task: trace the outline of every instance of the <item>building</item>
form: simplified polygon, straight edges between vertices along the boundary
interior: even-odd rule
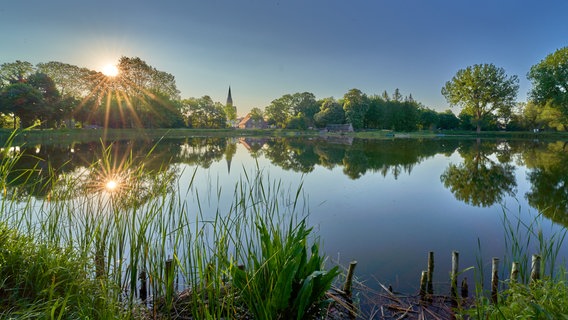
[[[268,127],[266,122],[262,119],[252,119],[250,113],[249,112],[238,124],[238,128],[243,129],[264,129]]]
[[[239,122],[240,121],[236,120],[237,110],[236,106],[234,106],[231,92],[231,88],[229,85],[229,87],[225,110],[229,119],[228,120],[230,127],[236,127]],[[233,119],[232,120],[230,115],[229,117],[229,110],[233,111],[234,117]]]

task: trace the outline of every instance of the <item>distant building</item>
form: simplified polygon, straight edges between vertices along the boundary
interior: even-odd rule
[[[230,110],[231,109],[233,110],[235,115],[237,114],[237,110],[236,106],[233,105],[233,101],[231,92],[231,88],[229,85],[228,95],[226,103],[226,110]],[[235,120],[229,120],[229,123],[231,127],[236,127],[239,122]]]
[[[252,118],[251,117],[250,113],[249,113],[239,122],[238,127],[238,128],[243,129],[264,129],[268,127],[267,122],[262,119],[256,120]]]

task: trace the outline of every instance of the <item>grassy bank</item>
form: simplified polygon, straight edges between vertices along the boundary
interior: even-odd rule
[[[109,141],[116,140],[137,140],[142,139],[151,141],[163,138],[172,138],[179,139],[191,137],[256,137],[279,136],[316,136],[320,133],[316,131],[298,131],[278,129],[250,129],[246,130],[228,129],[145,129],[141,130],[137,129],[72,129],[46,130],[35,129],[21,131],[14,139],[15,144],[20,144],[24,142],[29,144],[46,143],[54,143],[65,144],[87,142],[97,142],[101,140]],[[0,129],[0,145],[4,145],[12,133],[12,131],[5,129]]]
[[[136,140],[143,139],[153,141],[162,138],[173,138],[178,139],[192,137],[269,137],[304,136],[308,137],[327,136],[334,137],[338,136],[345,137],[352,137],[366,139],[420,138],[455,138],[518,139],[563,140],[568,139],[568,133],[562,132],[484,132],[478,133],[471,131],[439,131],[394,132],[387,130],[368,130],[346,133],[323,133],[317,130],[258,129],[141,129],[72,129],[46,130],[35,129],[22,131],[15,139],[16,144],[26,143],[31,144],[38,144],[51,143],[66,144],[86,142],[97,142],[101,140]],[[6,129],[0,129],[0,145],[5,143],[13,131]]]
[[[151,173],[152,181],[147,180],[149,174],[144,166],[136,167],[128,159],[115,167],[110,148],[105,148],[100,160],[81,172],[55,176],[48,182],[53,190],[43,201],[5,188],[0,205],[0,318],[57,319],[142,319],[149,318],[222,319],[307,319],[324,317],[327,302],[325,294],[338,274],[337,267],[326,271],[317,240],[308,224],[301,185],[295,190],[271,180],[260,172],[245,174],[230,192],[233,201],[228,208],[219,206],[212,212],[204,210],[203,203],[217,203],[224,190],[197,190],[192,183],[182,190],[176,182],[181,172],[159,169]],[[4,187],[13,176],[11,170],[19,155],[9,151],[13,139],[8,139],[1,158],[0,181]],[[18,173],[18,179],[34,179],[34,168]],[[110,190],[107,179],[111,176],[115,182]],[[80,184],[82,179],[93,183]]]

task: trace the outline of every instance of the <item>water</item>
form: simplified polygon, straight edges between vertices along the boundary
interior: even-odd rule
[[[309,213],[309,220],[321,242],[331,264],[348,265],[351,260],[358,260],[356,276],[371,288],[378,288],[378,283],[392,285],[395,290],[407,293],[417,293],[421,271],[426,269],[428,251],[435,252],[436,267],[434,277],[436,291],[448,290],[451,251],[460,251],[460,268],[477,267],[480,259],[488,275],[492,257],[498,257],[505,261],[505,230],[503,224],[504,212],[511,220],[517,217],[529,224],[542,212],[544,218],[539,222],[544,234],[549,235],[562,230],[567,221],[568,169],[568,155],[563,142],[515,141],[438,138],[434,139],[398,139],[383,140],[279,138],[269,139],[188,138],[181,140],[168,140],[160,142],[148,157],[152,145],[139,142],[116,142],[112,149],[118,164],[132,154],[134,159],[143,158],[148,169],[157,169],[165,161],[180,174],[180,190],[188,189],[192,178],[192,190],[198,190],[204,211],[213,214],[217,208],[229,208],[235,183],[259,170],[270,178],[281,182],[292,195],[301,184],[306,208]],[[67,146],[45,145],[26,149],[39,157],[50,161],[41,163],[42,168],[52,167],[61,172],[79,172],[98,158],[101,153],[100,143]],[[46,197],[48,190],[33,191],[36,198]],[[566,258],[568,251],[564,246],[560,258]],[[462,275],[474,279],[471,269]],[[31,159],[18,164],[23,167],[30,165]],[[17,190],[27,190],[25,185]],[[530,253],[537,253],[534,247]]]

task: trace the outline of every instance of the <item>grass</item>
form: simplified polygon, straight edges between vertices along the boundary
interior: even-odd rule
[[[338,273],[337,268],[324,270],[325,257],[320,255],[319,244],[308,225],[301,185],[294,192],[260,171],[245,174],[230,192],[233,200],[227,208],[220,205],[225,190],[199,190],[192,185],[198,169],[191,173],[192,181],[182,190],[177,180],[184,173],[175,167],[163,167],[153,170],[144,167],[145,159],[134,159],[133,154],[116,160],[110,147],[104,147],[100,160],[79,171],[56,175],[54,169],[51,180],[38,182],[37,188],[51,187],[45,200],[19,195],[14,183],[12,168],[21,155],[11,147],[16,136],[10,135],[1,156],[0,180],[5,191],[0,202],[0,293],[3,318],[73,319],[77,318],[106,319],[172,318],[179,317],[202,319],[234,318],[279,319],[315,317],[325,312],[325,294]],[[17,174],[19,178],[33,179],[35,167]],[[208,203],[219,203],[212,212],[205,208]],[[116,186],[111,190],[105,187],[111,178]]]
[[[509,279],[509,275],[502,271],[500,287],[506,288],[499,295],[497,303],[490,302],[489,293],[484,288],[482,262],[478,260],[476,283],[475,303],[473,308],[459,311],[462,318],[481,319],[568,319],[568,280],[565,268],[558,265],[558,256],[568,231],[565,227],[553,232],[546,239],[543,234],[543,222],[545,218],[539,214],[528,223],[523,222],[519,216],[513,217],[504,209],[502,222],[505,233],[505,245],[507,254],[504,260],[505,270],[515,261],[519,266],[519,280]],[[541,259],[539,279],[535,280],[531,279],[531,251],[539,255]]]
[[[69,144],[87,142],[96,142],[102,139],[107,141],[116,140],[138,140],[142,139],[152,141],[167,138],[210,137],[250,137],[291,136],[318,136],[322,134],[317,130],[262,129],[180,129],[56,129],[43,130],[39,129],[21,131],[14,139],[19,143],[25,142],[31,144],[53,143],[53,142]],[[419,138],[462,138],[467,137],[492,139],[496,138],[519,139],[562,140],[568,138],[568,133],[564,132],[510,132],[492,131],[477,133],[473,131],[467,131],[451,130],[438,132],[425,130],[421,131],[396,133],[389,130],[364,130],[359,132],[341,133],[326,133],[327,136],[352,137],[367,139]],[[7,129],[0,129],[0,145],[4,142],[9,140],[14,131]]]

